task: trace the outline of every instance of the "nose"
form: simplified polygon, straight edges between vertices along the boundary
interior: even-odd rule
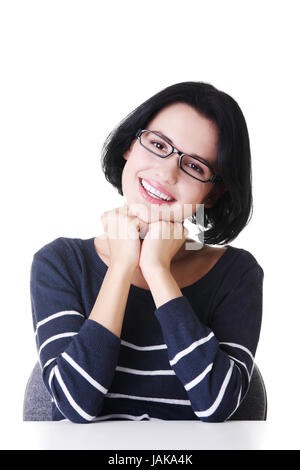
[[[179,169],[180,171],[179,164],[179,157],[178,155],[173,153],[173,154],[169,155],[168,157],[159,159],[160,160],[156,168],[156,174],[159,179],[161,182],[165,182],[169,184],[175,184],[177,181],[178,175]]]

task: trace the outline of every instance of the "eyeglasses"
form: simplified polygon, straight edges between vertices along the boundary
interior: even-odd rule
[[[179,156],[179,168],[190,176],[202,182],[207,183],[207,182],[216,183],[224,181],[220,176],[215,174],[214,170],[206,163],[199,158],[185,154],[174,147],[162,137],[155,132],[145,129],[139,129],[136,135],[140,144],[150,152],[161,158],[165,158],[173,153],[177,153]]]

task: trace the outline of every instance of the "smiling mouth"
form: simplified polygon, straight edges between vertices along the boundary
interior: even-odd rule
[[[169,196],[153,187],[146,181],[142,178],[139,178],[139,182],[142,190],[150,197],[158,201],[169,203],[176,201],[176,199]]]

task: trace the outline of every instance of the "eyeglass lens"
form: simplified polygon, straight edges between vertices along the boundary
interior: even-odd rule
[[[172,151],[172,146],[163,139],[157,135],[150,131],[146,131],[141,134],[141,142],[143,146],[152,152],[161,157],[165,157],[169,155]],[[209,167],[208,167],[196,158],[186,155],[184,155],[181,162],[182,169],[187,173],[193,177],[203,181],[209,180],[213,175],[213,173]]]

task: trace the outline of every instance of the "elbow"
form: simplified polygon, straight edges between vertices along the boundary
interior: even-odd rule
[[[62,380],[57,365],[55,365],[50,372],[50,378],[48,384],[48,391],[49,391],[53,401],[54,410],[52,414],[55,420],[59,420],[66,419],[72,423],[81,424],[87,424],[95,420],[95,419],[101,412],[103,404],[103,398],[102,394],[98,391],[95,393],[76,393],[76,385],[71,389],[67,387],[65,383]]]
[[[227,420],[227,416],[226,416],[222,413],[213,413],[212,415],[206,416],[197,416],[200,421],[204,422],[213,423],[221,423],[226,421]],[[197,415],[197,411],[196,414]]]
[[[68,421],[73,423],[76,424],[87,424],[91,422],[93,420],[86,420],[80,416],[76,416],[70,415],[69,416],[65,416],[65,417]]]
[[[197,404],[193,406],[194,412],[198,419],[204,422],[219,423],[224,422],[231,418],[240,403],[243,392],[249,383],[243,376],[238,366],[233,369],[234,364],[231,360],[231,366],[224,380],[221,388],[215,387],[214,394],[211,387],[205,390],[207,398],[205,401],[198,395],[193,397],[196,399]],[[232,369],[234,370],[234,374],[230,375]],[[226,378],[228,379],[226,384]],[[196,412],[196,406],[198,410]]]
[[[223,401],[216,406],[216,403],[209,407],[201,411],[196,411],[194,406],[194,412],[198,419],[204,422],[219,423],[226,422],[234,413],[237,407],[236,400],[229,399],[231,400]]]
[[[74,409],[67,403],[63,400],[59,401],[55,400],[54,403],[58,412],[57,415],[61,416],[60,420],[65,419],[66,419],[71,422],[77,424],[87,424],[94,421],[97,415],[99,415],[98,412],[95,416],[93,415],[87,414],[86,412],[81,409]]]

